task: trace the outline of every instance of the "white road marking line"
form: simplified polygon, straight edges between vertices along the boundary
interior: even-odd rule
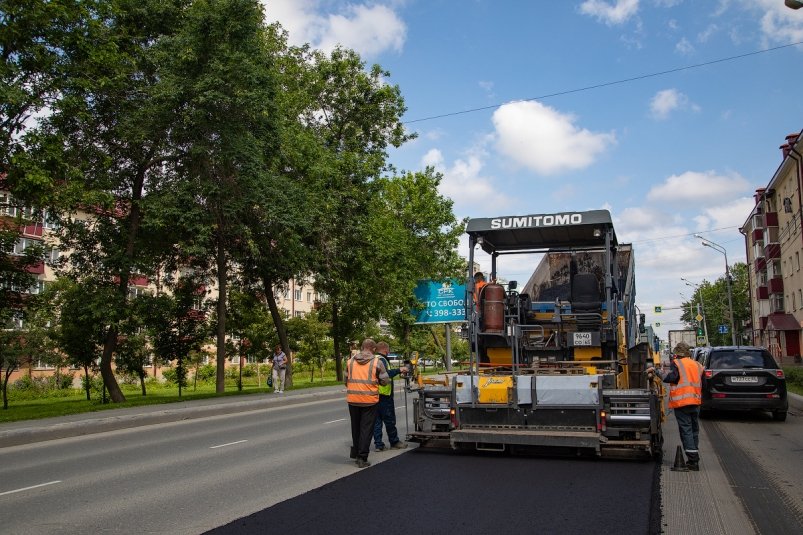
[[[324,422],[324,425],[339,422],[346,421],[346,419],[344,418],[341,419],[333,420],[332,421]]]
[[[247,440],[241,440],[239,441],[233,442],[214,446],[210,447],[210,449],[214,449],[242,443],[247,442]]]
[[[56,484],[62,482],[59,480],[55,480],[57,481],[53,481],[27,487],[4,492],[0,493],[0,496],[2,496],[15,493],[33,489],[45,486]]]

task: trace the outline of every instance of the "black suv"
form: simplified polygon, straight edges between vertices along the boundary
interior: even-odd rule
[[[702,401],[701,412],[704,414],[713,409],[742,410],[756,409],[770,411],[775,421],[786,421],[788,406],[786,383],[784,373],[769,352],[765,348],[745,346],[708,347],[696,358],[704,367],[702,386]]]

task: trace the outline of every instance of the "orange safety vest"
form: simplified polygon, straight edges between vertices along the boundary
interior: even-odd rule
[[[676,385],[670,383],[669,394],[669,408],[677,408],[692,405],[700,405],[702,400],[702,387],[701,380],[703,368],[701,364],[689,358],[680,358],[675,360],[679,373],[679,379]]]
[[[480,281],[475,283],[473,294],[473,298],[475,306],[480,311],[480,301],[482,288],[488,284],[486,281]]]
[[[347,393],[346,400],[348,404],[369,405],[374,404],[379,402],[379,385],[375,376],[378,365],[377,364],[379,359],[375,356],[368,364],[357,364],[352,356],[349,362],[347,385]]]

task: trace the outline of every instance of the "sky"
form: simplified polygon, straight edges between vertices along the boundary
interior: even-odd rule
[[[803,44],[803,10],[788,9],[780,0],[264,0],[267,21],[278,21],[289,33],[290,42],[330,51],[338,44],[358,51],[368,65],[377,63],[390,73],[385,82],[399,86],[406,103],[405,127],[418,138],[390,152],[390,162],[401,171],[419,171],[431,165],[444,176],[439,191],[453,200],[456,217],[489,217],[609,209],[619,241],[634,244],[637,306],[663,340],[670,329],[682,329],[679,306],[695,292],[681,277],[695,284],[725,276],[725,255],[703,245],[696,232],[724,248],[728,263],[745,262],[745,243],[739,230],[753,210],[755,189],[766,186],[782,162],[780,147],[787,135],[803,131]],[[499,262],[500,277],[527,282],[537,259],[513,255]],[[490,268],[488,257],[478,257],[483,271]],[[460,253],[468,256],[467,239],[461,240]]]

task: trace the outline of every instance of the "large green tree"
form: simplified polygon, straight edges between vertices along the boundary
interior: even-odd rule
[[[370,241],[370,226],[379,189],[374,183],[387,168],[387,151],[390,146],[399,146],[411,137],[404,129],[400,118],[406,109],[399,87],[387,83],[389,73],[376,64],[368,70],[357,52],[339,47],[328,56],[321,53],[313,54],[313,76],[310,86],[310,105],[300,117],[326,151],[319,160],[327,169],[314,187],[321,192],[320,212],[315,223],[315,249],[318,255],[314,270],[316,289],[325,294],[332,324],[338,379],[342,379],[341,354],[349,354],[344,344],[369,321],[375,321],[381,308],[363,285],[373,277],[372,257],[380,244]]]
[[[275,144],[274,84],[272,80],[262,8],[257,0],[196,0],[188,8],[181,26],[175,36],[165,42],[161,59],[164,96],[178,120],[168,136],[177,156],[174,168],[179,180],[168,193],[176,198],[176,219],[185,231],[183,246],[209,259],[217,279],[217,367],[216,388],[218,393],[225,391],[226,326],[228,291],[231,261],[245,236],[247,214],[263,200],[254,194],[269,177],[270,160]]]

